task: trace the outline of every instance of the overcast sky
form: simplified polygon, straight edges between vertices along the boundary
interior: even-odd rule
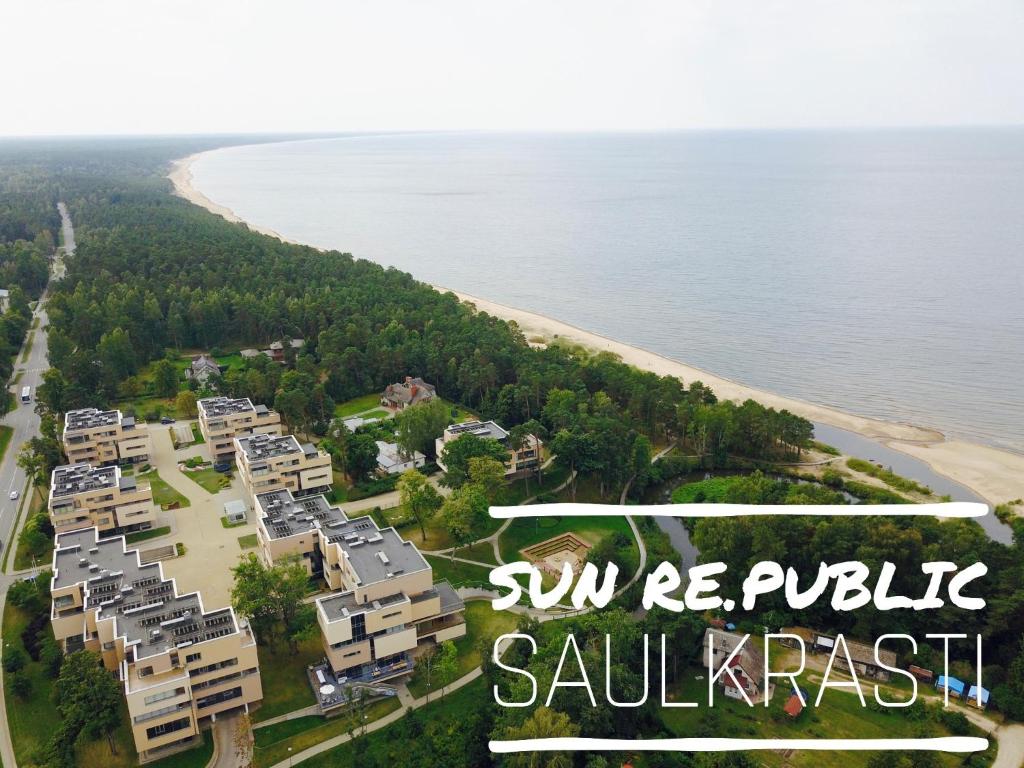
[[[660,129],[1024,123],[1024,0],[500,0],[1,0],[0,134],[316,131],[386,129]]]

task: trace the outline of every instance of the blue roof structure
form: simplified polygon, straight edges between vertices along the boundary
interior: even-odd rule
[[[972,685],[969,690],[967,698],[971,701],[977,702],[978,698],[978,686]],[[982,706],[987,705],[989,698],[989,691],[982,687],[980,690],[980,697]]]
[[[965,683],[954,677],[939,676],[936,682],[936,688],[940,689],[948,687],[950,691],[954,692],[962,696],[965,688]]]
[[[736,629],[736,625],[733,623],[727,623],[725,628],[729,631],[732,631]]]

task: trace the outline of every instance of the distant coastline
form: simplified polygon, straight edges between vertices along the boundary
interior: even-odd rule
[[[961,440],[948,440],[937,430],[861,416],[748,386],[655,353],[590,332],[538,313],[525,311],[439,286],[433,286],[439,291],[455,293],[461,300],[474,304],[479,310],[517,324],[527,338],[559,339],[600,351],[612,352],[628,364],[663,375],[677,376],[685,382],[699,379],[712,388],[720,398],[740,401],[750,398],[769,406],[786,409],[811,420],[854,432],[925,462],[936,472],[967,487],[993,505],[1024,497],[1024,456],[995,448]],[[191,166],[203,153],[198,153],[174,162],[168,176],[177,195],[232,222],[242,224],[254,231],[288,242],[296,243],[273,230],[241,219],[230,209],[211,200],[193,185]]]

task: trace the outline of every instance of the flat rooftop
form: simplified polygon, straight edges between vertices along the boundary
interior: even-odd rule
[[[471,421],[448,426],[445,431],[450,435],[455,436],[470,433],[482,438],[489,438],[504,442],[508,439],[509,433],[493,421],[481,422],[483,421]]]
[[[293,435],[277,436],[262,434],[236,438],[242,451],[250,462],[268,459],[300,452],[308,455],[307,446],[302,446]],[[311,445],[307,444],[315,455],[316,449]]]
[[[136,486],[134,477],[120,477],[120,471],[116,466],[104,467],[93,467],[87,463],[60,466],[54,469],[51,479],[51,498],[58,498],[93,491],[119,487],[123,490],[133,490]]]
[[[430,567],[415,545],[402,539],[393,528],[380,529],[370,516],[349,519],[341,508],[331,506],[323,495],[295,498],[288,489],[256,495],[256,503],[262,514],[264,527],[273,540],[319,529],[328,542],[341,547],[362,585],[375,583],[401,574],[419,571]]]
[[[254,406],[249,398],[230,398],[222,396],[199,399],[197,404],[201,412],[208,418],[214,418],[248,412],[257,413],[265,413],[269,411],[265,405]]]
[[[204,613],[200,594],[177,595],[173,580],[164,579],[160,563],[140,564],[137,550],[127,549],[123,537],[98,539],[95,527],[57,535],[51,589],[55,590],[79,584],[84,585],[86,610],[98,609],[100,619],[115,619],[115,636],[124,636],[128,644],[135,643],[136,660],[158,655],[175,647],[182,648],[238,631],[233,611],[229,608]]]
[[[256,505],[264,518],[264,526],[271,539],[284,538],[313,530],[317,525],[324,526],[336,521],[344,521],[348,519],[341,508],[331,506],[323,495],[310,496],[297,499],[286,489],[256,495]]]
[[[358,603],[353,592],[334,593],[317,601],[321,605],[324,612],[329,621],[336,621],[356,614],[389,606],[409,601],[406,595],[399,593],[365,603]]]
[[[124,426],[134,426],[134,417],[124,417],[118,410],[101,411],[94,408],[85,408],[67,412],[65,416],[65,432],[79,431],[104,426],[113,426],[120,423]]]

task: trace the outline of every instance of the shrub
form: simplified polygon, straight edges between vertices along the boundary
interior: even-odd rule
[[[31,695],[33,686],[31,679],[21,672],[12,675],[10,681],[11,691],[22,700],[27,700]]]
[[[3,667],[5,672],[9,674],[13,674],[18,672],[24,668],[27,663],[27,657],[24,651],[16,647],[12,647],[6,650],[3,660]]]

